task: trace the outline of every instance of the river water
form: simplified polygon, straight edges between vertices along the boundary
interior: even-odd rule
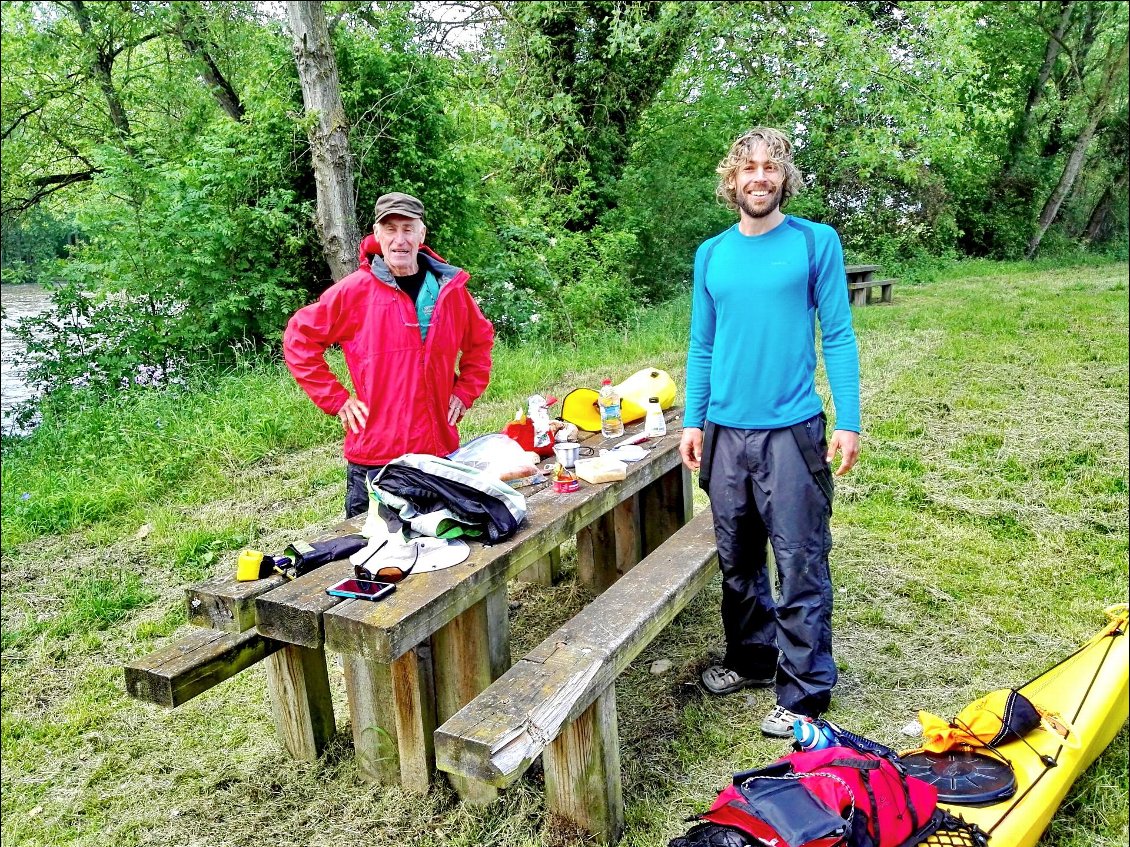
[[[0,301],[3,307],[3,318],[0,322],[0,405],[2,409],[2,429],[5,434],[16,432],[12,416],[16,405],[38,395],[37,389],[26,381],[27,364],[22,343],[12,335],[12,328],[20,318],[39,314],[48,309],[51,303],[49,290],[34,284],[0,286]]]

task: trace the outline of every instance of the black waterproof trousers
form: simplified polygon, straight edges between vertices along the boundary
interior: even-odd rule
[[[829,570],[831,499],[830,476],[823,458],[826,452],[825,417],[821,414],[793,428],[768,430],[743,430],[706,423],[700,482],[710,497],[723,579],[721,613],[728,646],[724,664],[745,677],[763,679],[775,676],[777,703],[794,712],[814,717],[827,710],[838,674],[831,651],[832,584]],[[779,596],[775,599],[767,566],[767,542],[772,544],[779,583]],[[817,463],[822,473],[812,473]]]
[[[367,478],[375,472],[379,472],[384,466],[368,466],[347,462],[347,471],[345,509],[346,520],[368,511],[370,498],[366,482]]]

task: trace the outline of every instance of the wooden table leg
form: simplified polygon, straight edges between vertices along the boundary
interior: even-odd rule
[[[434,733],[437,726],[432,655],[431,645],[425,644],[416,647],[393,662],[390,668],[392,680],[401,784],[408,790],[425,793],[428,789],[435,773]]]
[[[578,532],[576,537],[577,551],[577,578],[580,583],[588,587],[598,594],[614,583],[618,575],[616,559],[616,519],[614,510],[605,513]]]
[[[505,586],[474,605],[437,631],[432,637],[435,674],[435,690],[438,721],[440,725],[492,683],[492,655],[500,652],[497,643],[492,646],[492,635],[489,623],[492,616],[497,619],[498,600],[492,596],[500,593],[505,604]],[[475,804],[485,804],[497,798],[497,789],[483,782],[449,774],[452,785],[463,800]],[[495,634],[493,639],[496,643],[499,637]]]
[[[637,493],[616,506],[612,513],[614,522],[615,540],[615,553],[617,577],[621,576],[637,564],[643,557],[643,543],[640,522],[640,499]]]
[[[431,646],[426,644],[415,647],[388,665],[358,656],[343,656],[358,769],[363,780],[379,784],[399,784],[410,791],[427,792],[435,771],[434,732],[437,727]]]
[[[640,492],[640,521],[642,540],[642,555],[647,556],[675,532],[689,521],[693,512],[693,490],[689,471],[684,465],[680,464],[649,485]]]
[[[543,751],[543,760],[547,805],[550,811],[580,825],[606,844],[615,844],[624,829],[624,811],[622,794],[615,695],[613,684],[603,693]]]
[[[560,576],[561,568],[561,555],[560,548],[555,548],[524,570],[516,577],[517,581],[549,586],[555,583]]]
[[[316,760],[336,731],[333,709],[324,650],[290,645],[266,657],[268,686],[275,726],[284,747],[293,758],[306,761]]]
[[[484,601],[485,606],[491,683],[503,675],[511,666],[509,615],[509,603],[507,591],[503,589],[493,591]]]
[[[401,772],[397,737],[395,699],[392,677],[391,666],[356,655],[345,654],[343,658],[355,750],[360,775],[363,780],[380,784],[399,784]]]
[[[641,503],[639,495],[635,494],[625,500],[577,533],[578,581],[600,594],[643,558],[643,543],[641,537]]]

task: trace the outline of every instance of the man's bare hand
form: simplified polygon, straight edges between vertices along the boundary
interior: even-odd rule
[[[449,401],[448,422],[452,426],[456,425],[462,418],[466,412],[466,407],[458,397],[452,394]]]
[[[837,452],[841,453],[841,462],[839,466],[834,472],[834,476],[843,476],[854,466],[858,458],[860,450],[860,443],[859,434],[853,431],[836,429],[833,433],[828,445],[826,460],[828,464],[832,462]]]
[[[366,425],[369,410],[365,403],[354,397],[350,397],[341,408],[337,414],[345,429],[359,435]]]
[[[683,463],[689,470],[694,471],[700,469],[703,443],[703,430],[699,428],[684,428],[682,434],[679,450]]]

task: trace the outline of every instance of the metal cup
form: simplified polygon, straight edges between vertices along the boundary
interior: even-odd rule
[[[579,454],[580,445],[572,442],[560,442],[554,445],[554,450],[557,460],[563,467],[571,469],[574,467]]]

